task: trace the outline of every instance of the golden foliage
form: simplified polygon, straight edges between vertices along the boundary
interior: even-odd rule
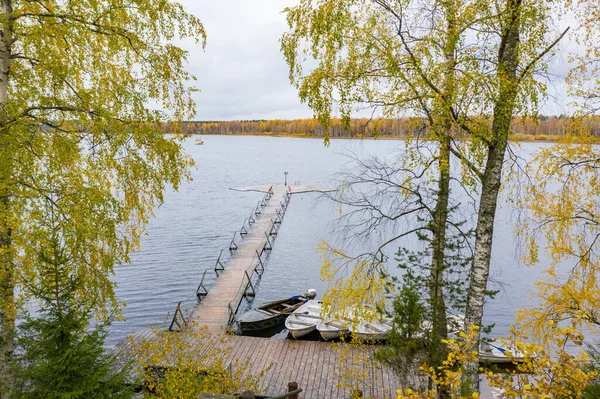
[[[259,382],[271,366],[263,370],[254,370],[250,361],[240,361],[232,359],[232,342],[226,334],[215,335],[210,333],[204,328],[188,328],[182,332],[155,331],[153,337],[136,345],[136,351],[150,397],[167,398],[196,399],[201,392],[206,392],[232,395],[247,390],[251,390],[259,394]]]
[[[594,139],[576,124],[571,135],[565,136],[562,142],[550,147],[543,147],[535,155],[528,173],[532,180],[518,206],[526,209],[528,213],[519,226],[518,233],[526,244],[523,259],[526,264],[533,265],[539,261],[540,244],[552,260],[544,272],[545,280],[536,283],[540,305],[533,311],[537,316],[529,322],[537,322],[539,331],[548,328],[547,320],[571,320],[576,328],[585,324],[588,328],[600,322],[600,291],[597,286],[600,275],[600,259],[597,255],[600,245],[597,238],[600,231],[600,204],[598,200],[600,193],[600,182],[599,167],[600,151],[593,145]]]
[[[339,369],[339,381],[335,388],[340,390],[344,390],[352,392],[361,391],[364,399],[379,397],[384,393],[378,391],[379,375],[380,374],[372,371],[380,370],[381,365],[376,362],[372,355],[372,346],[356,340],[352,339],[348,342],[332,343],[334,352],[337,354],[337,366]]]
[[[320,138],[325,135],[325,131],[318,121],[311,119],[284,120],[274,119],[263,121],[221,121],[217,122],[189,121],[183,123],[181,129],[188,134],[233,135],[283,136],[292,137],[309,137]],[[417,118],[405,118],[352,118],[347,130],[343,127],[342,122],[339,118],[332,118],[328,126],[330,138],[344,138],[403,139],[417,136],[427,121]],[[559,141],[565,133],[569,119],[565,117],[543,117],[539,119],[527,118],[514,118],[512,126],[510,139],[516,141]],[[591,116],[586,118],[586,122],[596,140],[600,140],[600,118]],[[428,134],[423,136],[428,139]],[[165,130],[169,129],[168,125]]]
[[[350,317],[356,317],[360,315],[352,309],[358,304],[362,304],[360,311],[361,320],[368,321],[380,316],[378,309],[385,309],[385,301],[386,289],[392,288],[378,270],[379,266],[373,265],[372,261],[363,259],[353,259],[349,257],[341,250],[333,248],[323,241],[318,248],[323,262],[321,270],[321,279],[328,284],[328,289],[323,296],[322,314],[332,318],[337,316]]]
[[[572,327],[557,327],[551,320],[547,322],[551,328],[543,331],[529,329],[523,325],[511,328],[512,338],[506,341],[506,345],[522,353],[536,355],[527,357],[524,362],[517,363],[513,370],[503,373],[486,372],[490,386],[501,389],[505,399],[539,399],[562,398],[581,398],[583,390],[591,380],[597,376],[597,372],[584,370],[582,366],[587,363],[588,358],[585,352],[575,355],[569,349],[569,344],[581,345],[584,338],[580,331]],[[527,337],[535,337],[537,344],[522,343]]]
[[[461,331],[459,335],[458,339],[451,339],[442,341],[448,346],[449,352],[448,356],[437,370],[424,363],[419,369],[430,378],[434,385],[434,389],[425,390],[420,387],[415,389],[408,388],[397,391],[397,399],[436,399],[438,396],[437,388],[447,388],[450,398],[455,399],[476,399],[479,397],[478,393],[464,394],[461,391],[461,385],[463,374],[462,365],[468,362],[477,361],[478,350],[477,352],[478,327],[472,325],[467,333]]]
[[[21,295],[28,295],[27,282],[41,279],[36,259],[48,235],[44,201],[53,202],[57,210],[56,218],[64,249],[64,256],[72,268],[73,277],[82,281],[82,294],[102,312],[105,306],[115,307],[114,284],[110,279],[114,265],[128,262],[130,252],[137,249],[145,224],[152,215],[154,206],[161,203],[166,186],[176,187],[189,177],[187,169],[193,161],[181,151],[180,137],[167,135],[162,130],[162,121],[166,119],[180,120],[195,115],[195,106],[191,95],[196,89],[188,83],[195,78],[186,71],[187,52],[173,44],[176,40],[189,38],[203,47],[206,33],[199,19],[187,13],[181,4],[169,1],[119,0],[28,1],[16,0],[12,2],[12,13],[3,15],[3,25],[13,38],[8,52],[11,56],[5,103],[0,104],[0,235],[11,238],[11,242],[0,250],[3,264],[1,289],[11,293],[15,285]],[[0,303],[6,315],[15,307],[10,297],[5,303]]]

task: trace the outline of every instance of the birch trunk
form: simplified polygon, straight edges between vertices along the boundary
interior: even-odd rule
[[[450,181],[450,153],[452,124],[447,102],[452,103],[455,97],[456,87],[456,58],[455,54],[458,37],[456,30],[456,6],[454,1],[449,1],[444,3],[446,18],[446,35],[444,47],[445,66],[444,73],[443,97],[439,98],[441,113],[439,125],[436,126],[439,146],[438,162],[439,168],[438,192],[433,225],[432,256],[432,265],[430,277],[430,296],[432,303],[432,333],[431,348],[429,352],[431,364],[436,368],[441,366],[447,355],[447,346],[442,343],[442,339],[448,339],[447,314],[447,309],[444,297],[444,275],[446,267],[445,255],[449,209]],[[439,397],[443,399],[449,397],[448,389],[440,388]]]
[[[432,336],[430,342],[429,359],[432,366],[436,367],[441,366],[447,355],[446,345],[441,342],[448,337],[446,306],[443,289],[445,262],[446,234],[448,214],[450,173],[449,164],[449,143],[450,139],[448,135],[440,142],[439,162],[440,166],[438,188],[438,194],[433,224],[432,257],[432,264],[430,276],[430,297],[432,309]],[[447,396],[447,392],[443,391],[439,393],[443,399]]]
[[[498,78],[500,82],[498,96],[494,108],[494,118],[492,128],[492,140],[488,147],[488,155],[483,175],[477,225],[473,264],[471,270],[465,318],[465,327],[482,325],[484,300],[489,274],[497,200],[501,185],[502,171],[518,86],[517,68],[519,59],[520,22],[521,0],[509,0],[506,8],[507,22],[502,34],[498,56]],[[465,365],[465,379],[463,383],[463,390],[479,392],[478,363],[474,362]]]
[[[0,171],[0,398],[8,397],[12,381],[9,367],[14,349],[13,334],[15,319],[14,280],[14,272],[13,268],[11,231],[7,219],[9,214],[10,198],[10,168],[5,164]],[[9,147],[5,141],[5,136],[8,128],[7,119],[8,80],[11,61],[11,50],[13,41],[11,16],[12,12],[12,0],[1,0],[0,5],[4,24],[0,30],[0,159],[7,160],[12,159]]]

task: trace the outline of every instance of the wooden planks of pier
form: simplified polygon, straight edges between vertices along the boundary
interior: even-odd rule
[[[365,361],[365,358],[370,358],[376,346],[355,347],[351,345],[345,345],[343,350],[336,349],[335,344],[327,342],[275,339],[230,335],[223,340],[208,336],[195,342],[189,349],[200,353],[212,345],[218,345],[219,353],[234,365],[243,363],[248,360],[250,365],[244,372],[254,376],[259,375],[266,368],[271,367],[260,381],[260,389],[268,396],[277,395],[286,391],[288,382],[295,380],[304,391],[298,397],[304,399],[350,399],[355,388],[361,390],[365,397],[380,399],[396,398],[395,392],[400,385],[397,377],[391,369],[376,365],[375,361]],[[115,347],[114,352],[124,362],[134,358],[132,348],[142,340],[151,340],[153,336],[152,330],[138,330]],[[349,378],[350,374],[354,374],[355,378]],[[352,367],[354,373],[349,372]]]
[[[261,256],[264,250],[270,248],[273,230],[277,228],[277,220],[280,223],[291,194],[288,186],[280,185],[273,185],[270,191],[270,197],[256,207],[259,212],[255,212],[253,218],[254,222],[248,228],[243,237],[230,248],[232,255],[224,270],[217,279],[214,285],[189,317],[188,326],[192,325],[200,327],[207,326],[210,332],[218,332],[224,327],[228,327],[246,291],[248,283],[256,268],[262,266]]]

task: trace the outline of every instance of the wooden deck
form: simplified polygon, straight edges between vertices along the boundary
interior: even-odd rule
[[[380,399],[395,398],[396,389],[400,386],[398,379],[391,369],[375,365],[375,361],[370,361],[375,346],[354,347],[346,344],[334,344],[326,342],[289,340],[227,335],[226,338],[203,335],[203,338],[197,339],[186,349],[198,353],[206,353],[212,345],[217,347],[218,353],[235,367],[242,365],[245,361],[249,361],[249,367],[243,372],[257,377],[265,368],[271,367],[260,381],[260,389],[268,395],[275,395],[286,392],[288,382],[295,380],[304,391],[298,396],[303,399],[350,399],[352,391],[356,389],[362,390],[365,397]],[[150,330],[137,330],[114,348],[114,352],[124,363],[134,357],[133,348],[143,340],[152,340],[154,333]]]
[[[261,265],[262,260],[260,258],[264,250],[269,248],[273,239],[271,235],[278,226],[275,222],[280,219],[285,211],[288,199],[288,186],[280,185],[273,185],[272,190],[272,195],[260,209],[261,213],[253,215],[255,222],[248,228],[247,233],[234,245],[238,248],[232,253],[232,257],[226,265],[224,270],[217,279],[214,285],[189,317],[188,326],[207,326],[211,332],[217,332],[230,325],[231,319],[237,310],[246,290],[248,283],[248,275],[251,279],[256,268]]]

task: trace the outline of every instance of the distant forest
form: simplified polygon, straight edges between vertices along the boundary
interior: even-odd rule
[[[297,119],[295,120],[261,120],[239,121],[189,121],[183,123],[183,132],[190,134],[230,135],[275,135],[305,137],[321,137],[325,136],[325,130],[316,119]],[[427,133],[423,128],[422,120],[415,118],[382,119],[355,118],[350,120],[349,128],[344,127],[341,119],[332,119],[329,133],[331,138],[370,137],[401,137],[423,135]],[[537,120],[519,118],[513,121],[513,135],[536,140],[552,140],[564,134],[573,120],[563,116],[542,116]],[[585,121],[585,125],[593,137],[600,137],[600,117],[588,117]]]

